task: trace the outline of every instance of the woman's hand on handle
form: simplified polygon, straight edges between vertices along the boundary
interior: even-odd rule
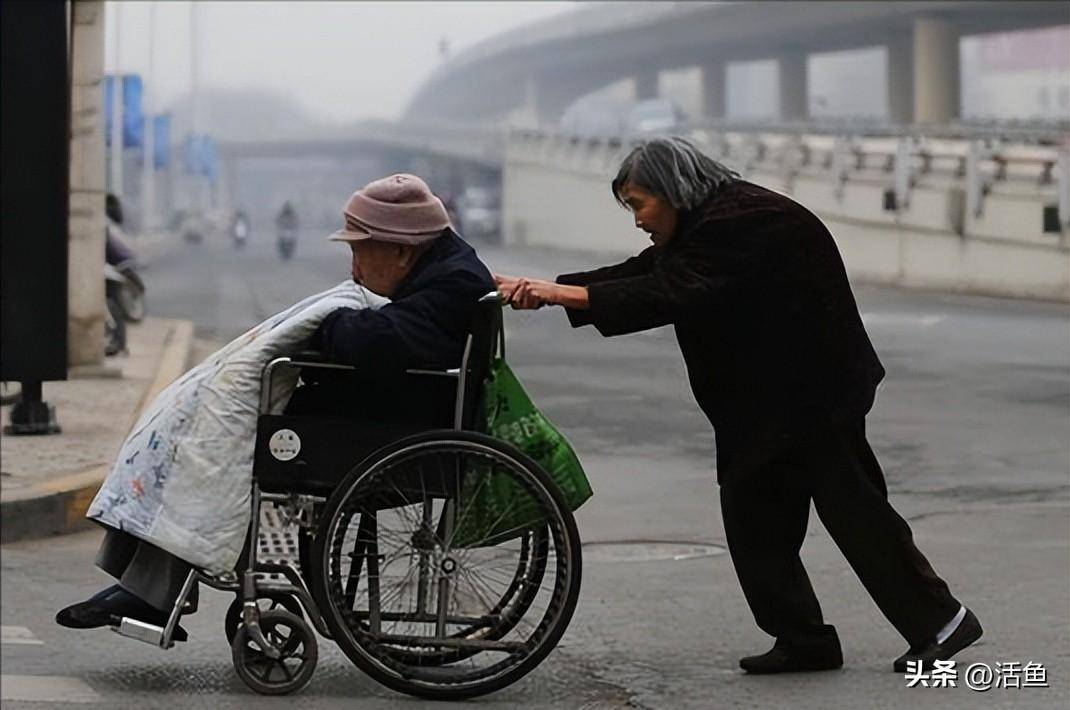
[[[513,293],[510,302],[513,308],[522,310],[537,309],[551,302],[550,297],[550,290],[546,288],[547,282],[531,279],[522,278],[517,282],[517,286]]]
[[[498,274],[492,274],[499,294],[505,303],[510,303],[521,279],[516,277]]]
[[[589,308],[587,288],[580,286],[568,286],[545,280],[494,274],[493,277],[499,292],[504,301],[516,309],[528,310],[541,308],[545,305],[559,305],[579,309]]]

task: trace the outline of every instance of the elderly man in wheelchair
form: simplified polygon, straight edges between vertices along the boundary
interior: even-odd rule
[[[121,582],[58,613],[57,623],[74,628],[110,627],[119,633],[165,648],[188,637],[180,618],[196,610],[200,583],[236,595],[223,623],[237,674],[254,691],[266,694],[290,693],[309,683],[317,661],[317,635],[335,641],[353,663],[381,683],[401,692],[437,699],[457,699],[491,692],[522,678],[550,652],[566,628],[576,604],[580,579],[580,542],[569,506],[545,469],[516,448],[484,433],[483,384],[495,354],[502,355],[501,310],[491,276],[474,251],[453,232],[441,203],[418,177],[398,174],[364,186],[345,205],[346,227],[330,238],[350,243],[354,283],[391,301],[377,308],[334,308],[319,321],[311,340],[312,350],[271,357],[259,371],[259,387],[245,543],[234,569],[213,569],[169,552],[97,514],[106,531],[96,564]],[[278,382],[301,378],[285,406],[279,406]],[[487,508],[488,493],[496,493],[497,507]]]

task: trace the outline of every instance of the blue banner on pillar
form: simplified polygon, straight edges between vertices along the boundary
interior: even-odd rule
[[[144,120],[141,103],[143,90],[141,77],[137,75],[124,75],[122,83],[123,107],[123,148],[139,147],[143,146],[143,138]]]
[[[211,137],[202,135],[192,135],[186,138],[183,153],[186,174],[197,175],[207,177],[214,182],[218,174],[218,156],[215,143]]]
[[[125,75],[120,78],[123,104],[123,148],[139,148],[143,145],[144,120],[141,103],[142,99],[143,89],[141,78],[137,75]],[[106,145],[111,146],[112,129],[113,95],[115,88],[115,78],[112,74],[104,77],[104,97],[105,137]]]

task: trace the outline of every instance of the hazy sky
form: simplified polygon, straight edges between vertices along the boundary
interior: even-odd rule
[[[574,2],[276,2],[197,2],[200,62],[197,70],[203,87],[264,90],[295,98],[311,117],[333,122],[369,118],[393,118],[401,113],[413,91],[440,61],[439,42],[447,37],[452,53],[509,28],[573,9]],[[106,72],[120,71],[148,75],[150,68],[150,24],[155,26],[153,77],[158,111],[189,91],[191,71],[190,2],[107,2]],[[117,14],[119,42],[115,40]]]

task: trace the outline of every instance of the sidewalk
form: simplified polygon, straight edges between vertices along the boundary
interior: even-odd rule
[[[0,540],[6,542],[74,531],[89,524],[83,515],[111,466],[112,460],[143,407],[189,366],[193,337],[192,322],[182,320],[147,318],[142,324],[128,324],[128,355],[107,358],[103,368],[72,369],[68,380],[43,384],[43,399],[55,407],[62,434],[45,436],[0,436]],[[3,424],[9,423],[10,407],[3,407]]]

